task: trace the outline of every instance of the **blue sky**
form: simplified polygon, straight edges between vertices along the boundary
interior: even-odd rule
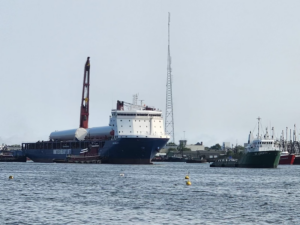
[[[165,110],[165,90],[167,70],[167,28],[168,12],[171,12],[171,53],[172,57],[175,135],[176,140],[183,138],[184,132],[189,144],[203,141],[206,146],[227,141],[241,144],[247,141],[248,132],[254,129],[258,115],[262,118],[263,126],[275,126],[277,137],[287,125],[291,129],[294,123],[300,124],[298,99],[300,95],[298,84],[300,68],[300,56],[299,1],[175,1],[32,1],[0,1],[0,26],[1,106],[0,115],[2,119],[0,133],[0,142],[12,144],[28,141],[46,140],[52,131],[76,128],[79,124],[79,112],[84,64],[87,56],[91,58],[90,127],[107,125],[111,108],[115,106],[117,100],[132,101],[132,95],[136,93],[149,105]]]

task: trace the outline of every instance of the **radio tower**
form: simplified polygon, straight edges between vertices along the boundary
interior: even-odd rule
[[[173,109],[172,90],[172,76],[171,72],[172,72],[171,68],[171,64],[170,45],[170,13],[168,13],[168,56],[167,75],[166,94],[166,107],[165,126],[165,133],[171,136],[171,142],[175,143],[174,130],[174,124]]]

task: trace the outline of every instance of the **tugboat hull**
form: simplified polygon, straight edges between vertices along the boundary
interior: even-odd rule
[[[0,162],[26,162],[27,160],[25,156],[0,156]]]
[[[185,161],[187,162],[185,163],[205,163],[208,161],[205,159],[190,159]]]
[[[210,167],[231,167],[252,168],[277,168],[277,167],[279,163],[280,155],[281,151],[262,151],[258,152],[249,152],[244,155],[243,156],[239,161],[229,160],[218,160],[210,165]]]
[[[281,151],[262,151],[260,152],[249,152],[245,155],[242,158],[238,163],[238,167],[251,168],[277,168],[277,167],[279,163]]]

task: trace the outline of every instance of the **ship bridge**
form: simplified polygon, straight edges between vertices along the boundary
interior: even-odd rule
[[[132,110],[128,111],[118,110],[113,110],[110,117],[109,126],[112,126],[115,131],[115,135],[122,138],[126,137],[131,138],[129,137],[159,138],[168,138],[164,131],[164,124],[162,114],[162,112],[157,110]]]

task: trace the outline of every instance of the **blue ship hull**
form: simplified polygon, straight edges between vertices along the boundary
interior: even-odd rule
[[[168,138],[121,138],[113,140],[107,140],[100,143],[97,150],[98,154],[101,158],[102,163],[130,164],[149,164],[154,157],[157,152],[159,152],[162,147],[164,147],[168,140]],[[42,148],[38,148],[32,149],[27,147],[23,149],[25,155],[35,162],[52,162],[55,160],[66,160],[68,155],[79,155],[82,148],[77,147],[77,148],[58,149],[48,148],[49,149]]]

